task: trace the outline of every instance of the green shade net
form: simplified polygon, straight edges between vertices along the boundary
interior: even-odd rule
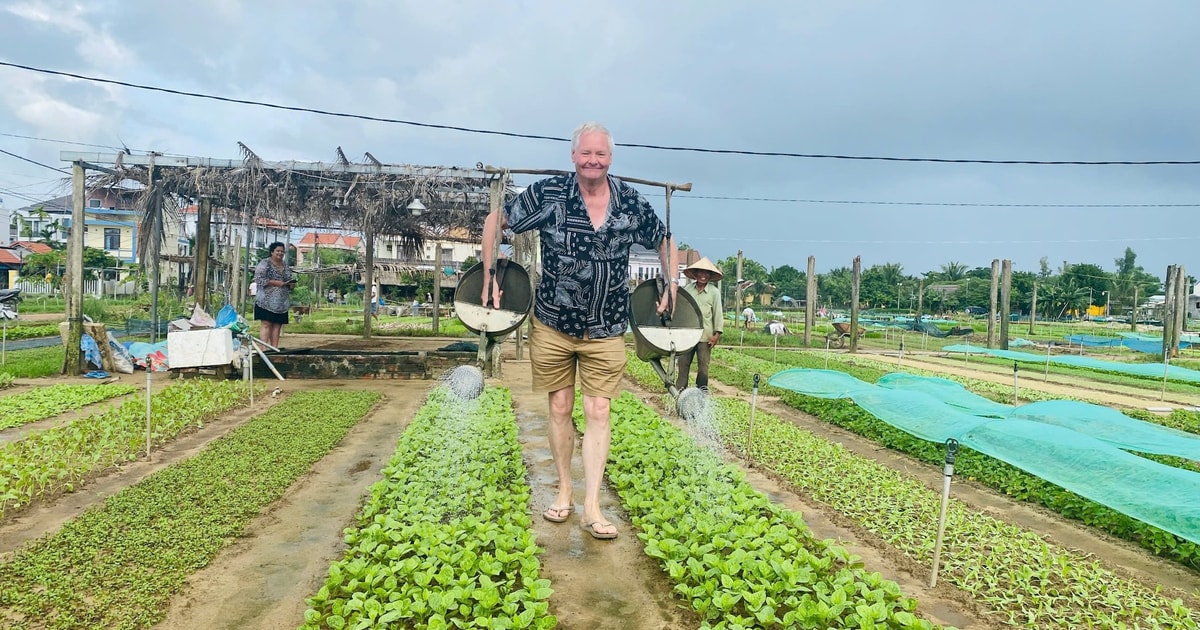
[[[779,372],[768,379],[769,385],[821,398],[848,398],[879,419],[920,438],[939,443],[952,437],[967,447],[1000,460],[1131,517],[1200,544],[1200,474],[1161,464],[1122,450],[1175,455],[1200,460],[1200,437],[1128,417],[1107,407],[1072,401],[1048,401],[1013,407],[996,403],[984,404],[972,398],[981,398],[949,380],[897,374],[884,376],[876,386],[840,372],[796,368]],[[996,415],[1006,408],[1003,419],[980,414]]]
[[[1027,363],[1064,365],[1073,367],[1161,379],[1165,373],[1168,379],[1192,383],[1200,383],[1200,371],[1168,365],[1165,371],[1163,363],[1125,363],[1098,359],[1090,357],[1071,355],[1053,355],[987,348],[962,344],[944,346],[943,351],[948,352],[982,354]]]
[[[923,392],[947,404],[976,416],[1004,417],[1013,410],[1012,406],[999,403],[969,391],[959,383],[948,379],[933,377],[925,377],[904,373],[889,373],[880,378],[876,385],[890,389],[916,391]]]

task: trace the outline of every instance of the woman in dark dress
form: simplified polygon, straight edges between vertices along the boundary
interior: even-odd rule
[[[279,347],[279,337],[283,325],[289,323],[290,295],[296,283],[292,272],[285,262],[285,246],[280,242],[273,242],[268,247],[270,254],[268,258],[259,262],[255,269],[254,280],[258,288],[255,298],[254,318],[261,322],[260,336],[262,341],[275,347]]]

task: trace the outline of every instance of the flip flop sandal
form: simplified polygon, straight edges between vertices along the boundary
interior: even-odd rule
[[[594,539],[608,540],[618,538],[618,532],[599,532],[594,528],[597,525],[608,527],[613,527],[611,523],[604,521],[595,521],[588,523],[581,523],[581,527],[591,535]]]
[[[563,507],[550,506],[542,515],[545,520],[556,523],[562,523],[567,521],[573,513],[574,505],[571,505]]]

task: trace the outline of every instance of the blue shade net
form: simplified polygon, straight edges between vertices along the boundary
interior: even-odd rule
[[[1013,407],[984,398],[947,379],[896,373],[883,376],[877,384],[867,383],[842,372],[800,368],[781,371],[767,380],[769,385],[820,398],[848,398],[880,420],[932,443],[950,439],[1138,520],[1200,544],[1200,473],[1164,465],[1135,454],[1142,453],[1173,455],[1200,462],[1200,436],[1132,418],[1110,408],[1076,401],[1044,401]]]

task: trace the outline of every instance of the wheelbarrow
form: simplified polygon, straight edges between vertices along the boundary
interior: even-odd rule
[[[675,383],[676,356],[678,352],[695,347],[701,340],[704,332],[699,306],[691,295],[681,290],[676,292],[676,302],[673,313],[658,315],[657,306],[667,286],[663,278],[641,282],[634,290],[630,299],[630,326],[634,335],[636,356],[641,360],[650,363],[663,382],[668,392],[676,401],[677,410],[680,416],[690,420],[701,407],[706,394],[700,388],[692,387],[680,392]],[[669,370],[662,365],[663,358],[668,359]]]
[[[850,324],[847,322],[836,322],[832,324],[835,329],[825,335],[830,348],[843,348],[846,338],[850,337]],[[865,329],[859,327],[857,331],[857,337],[862,338],[865,334]]]

